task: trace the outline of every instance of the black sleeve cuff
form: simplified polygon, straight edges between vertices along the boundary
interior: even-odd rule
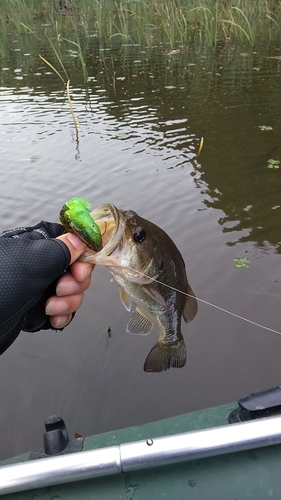
[[[8,237],[7,232],[0,236],[0,260],[1,264],[0,277],[0,355],[8,348],[17,337],[21,329],[32,332],[51,327],[49,320],[45,313],[45,302],[50,296],[55,294],[56,281],[68,268],[71,256],[67,246],[60,240],[50,238],[35,230],[35,239],[33,231],[24,231],[19,234],[10,234]],[[57,224],[55,226],[63,227]]]

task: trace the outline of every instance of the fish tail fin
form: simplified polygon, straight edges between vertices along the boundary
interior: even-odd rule
[[[185,344],[183,339],[181,341],[173,345],[167,345],[160,341],[155,344],[148,355],[145,362],[144,367],[144,372],[159,372],[164,371],[172,367],[180,368],[184,366],[186,362],[186,349]]]

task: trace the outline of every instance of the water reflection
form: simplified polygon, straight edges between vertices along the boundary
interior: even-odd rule
[[[279,82],[279,60],[261,58],[253,53],[235,53],[234,49],[224,54],[216,54],[206,51],[199,55],[193,50],[173,56],[164,55],[157,50],[144,51],[138,46],[125,46],[120,52],[95,50],[94,55],[86,60],[89,76],[87,87],[83,89],[77,85],[80,70],[70,56],[68,61],[72,84],[71,91],[74,108],[80,123],[81,137],[94,134],[107,141],[123,141],[123,151],[131,150],[132,154],[143,154],[161,158],[166,169],[185,168],[191,173],[194,169],[196,185],[201,189],[204,185],[205,207],[222,210],[225,215],[218,220],[225,233],[232,233],[229,244],[254,240],[258,246],[264,246],[266,241],[280,251],[280,238],[275,229],[280,215],[280,172],[266,169],[269,158],[280,159],[280,150],[277,132],[280,120],[277,110],[280,99]],[[38,140],[59,132],[69,123],[69,109],[64,90],[58,91],[58,83],[54,76],[40,60],[30,60],[29,51],[21,58],[13,51],[9,60],[9,71],[2,71],[2,105],[1,122],[5,134],[13,133],[14,127],[21,125],[21,134],[25,127],[28,137],[34,126]],[[205,138],[203,151],[198,164],[197,153],[201,136]],[[269,133],[257,128],[265,122],[273,127],[273,131]],[[77,143],[76,159],[81,160],[81,154]],[[27,71],[26,59],[33,67]],[[52,57],[49,50],[46,57]],[[133,170],[133,164],[127,171]]]

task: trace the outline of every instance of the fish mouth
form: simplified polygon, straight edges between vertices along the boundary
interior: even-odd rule
[[[122,210],[118,210],[113,204],[102,204],[89,213],[99,227],[102,237],[102,242],[103,246],[101,250],[97,252],[91,249],[86,250],[79,260],[107,266],[109,270],[114,268],[114,273],[120,273],[129,281],[141,285],[149,284],[156,280],[159,274],[155,274],[153,267],[154,256],[153,255],[143,267],[139,269],[126,265],[122,259],[122,254],[125,250],[126,244],[124,240],[124,234],[128,217],[128,212]]]
[[[98,264],[105,264],[105,257],[107,265],[110,265],[110,259],[108,259],[120,244],[125,230],[125,222],[120,211],[112,204],[102,204],[89,213],[101,231],[103,248],[98,252],[88,249],[83,255],[81,260],[86,261],[91,261]]]

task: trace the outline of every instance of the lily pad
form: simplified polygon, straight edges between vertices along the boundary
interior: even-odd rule
[[[274,169],[279,169],[280,167],[279,168],[280,161],[278,160],[273,159],[269,159],[268,162],[267,168]]]
[[[30,157],[30,162],[35,162],[40,158],[36,155]]]
[[[264,125],[259,126],[257,127],[261,129],[260,130],[264,131],[268,131],[273,130],[273,127]]]
[[[248,258],[244,257],[242,258],[234,258],[233,260],[235,264],[236,268],[249,268],[250,260]]]

